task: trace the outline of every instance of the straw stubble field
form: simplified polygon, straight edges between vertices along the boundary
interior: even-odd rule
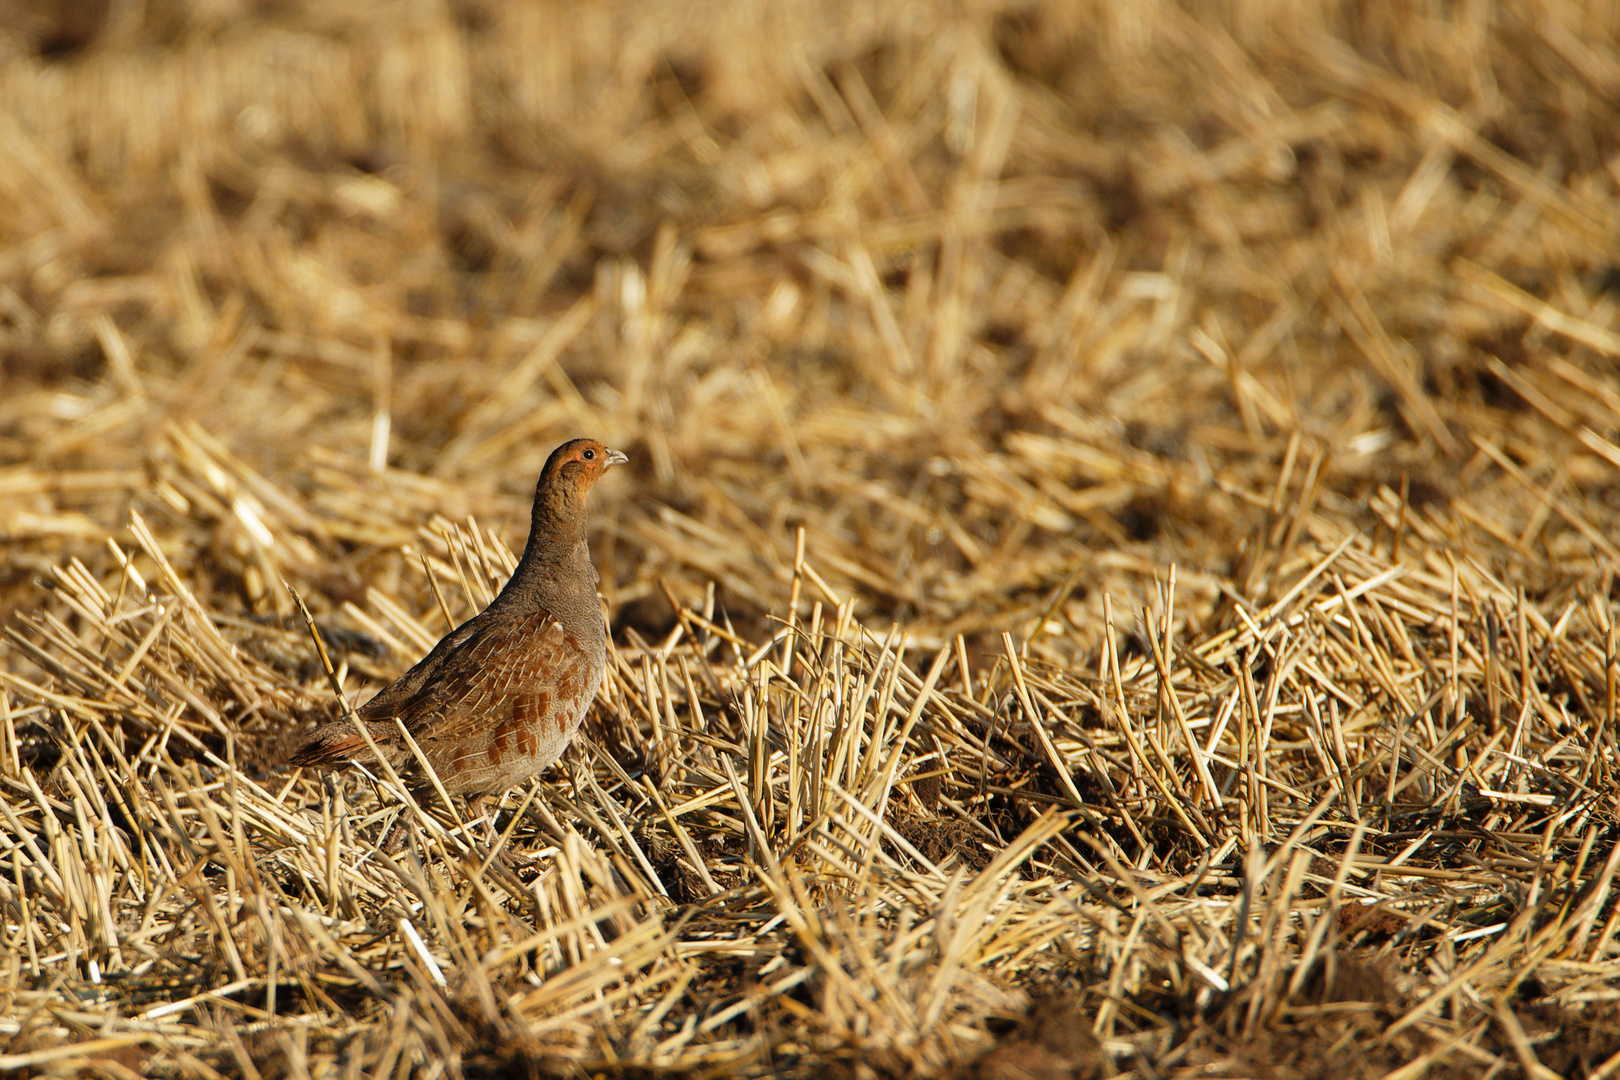
[[[436,1075],[1546,1077],[1620,1071],[1615,582],[1620,430],[1615,245],[1620,217],[1620,23],[1606,4],[1246,3],[678,4],[8,2],[0,38],[0,617],[0,1067],[52,1074],[280,1077]],[[529,490],[548,450],[583,433],[631,455],[594,493],[593,540],[613,642],[606,684],[575,752],[487,819],[381,775],[316,775],[283,766],[296,735],[400,671],[499,588],[523,539]],[[324,672],[293,595],[307,603],[336,670]],[[402,819],[412,839],[394,856],[381,840]]]

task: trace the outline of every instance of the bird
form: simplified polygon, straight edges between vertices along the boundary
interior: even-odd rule
[[[585,497],[606,471],[629,461],[626,455],[587,437],[563,443],[549,456],[536,485],[529,536],[521,558],[507,584],[483,611],[455,628],[409,670],[357,708],[353,717],[313,728],[289,759],[293,766],[338,767],[351,763],[377,764],[356,724],[363,724],[388,764],[417,783],[423,780],[417,760],[399,729],[409,732],[448,794],[466,797],[472,814],[481,817],[483,798],[510,790],[539,774],[563,754],[602,683],[606,662],[607,633],[596,590],[599,579],[587,546]],[[384,843],[385,850],[399,850],[406,833],[396,826]]]

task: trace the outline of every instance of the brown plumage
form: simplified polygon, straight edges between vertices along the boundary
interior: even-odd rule
[[[396,719],[408,730],[448,792],[467,796],[476,803],[483,795],[501,793],[539,773],[562,754],[601,684],[606,658],[606,633],[596,594],[597,577],[586,543],[586,495],[605,470],[628,459],[592,439],[577,439],[561,445],[548,459],[536,487],[529,540],[512,578],[486,609],[448,634],[416,665],[357,709],[357,715],[391,766],[410,776],[417,773],[416,759],[399,734]],[[346,720],[316,727],[290,759],[293,765],[336,766],[351,760],[375,761],[353,721]]]

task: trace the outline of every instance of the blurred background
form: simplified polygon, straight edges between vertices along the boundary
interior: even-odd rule
[[[0,882],[0,1068],[241,1075],[637,1075],[1046,1078],[1097,1076],[1607,1075],[1620,1061],[1613,983],[1620,473],[1620,6],[1609,0],[863,0],[603,0],[0,0],[0,805],[14,837]],[[471,853],[392,865],[372,850],[395,806],[359,778],[294,777],[276,740],[336,708],[281,578],[315,609],[351,694],[397,674],[481,602],[525,537],[534,478],[554,445],[581,434],[630,454],[592,494],[592,543],[617,647],[576,768],[530,787],[505,834],[542,859],[524,874]]]
[[[1319,515],[1370,532],[1421,515],[1539,596],[1611,575],[1617,417],[1614,316],[1620,15],[1607,3],[1229,2],[573,3],[414,0],[4,0],[0,15],[0,617],[38,602],[37,574],[71,556],[105,568],[105,539],[139,513],[226,610],[285,614],[284,573],[323,611],[412,572],[394,551],[433,515],[491,524],[518,547],[538,466],[562,438],[591,433],[633,460],[596,493],[595,546],[616,628],[654,637],[674,624],[668,597],[698,603],[709,581],[740,626],[782,607],[799,528],[827,585],[876,627],[901,622],[922,640],[985,643],[1043,626],[1039,650],[1067,663],[1095,650],[1104,590],[1138,613],[1174,563],[1189,632],[1220,623],[1219,590],[1253,590]]]

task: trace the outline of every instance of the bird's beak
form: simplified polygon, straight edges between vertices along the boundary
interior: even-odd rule
[[[627,464],[629,460],[627,456],[622,452],[609,449],[604,468],[609,468],[613,466]]]

